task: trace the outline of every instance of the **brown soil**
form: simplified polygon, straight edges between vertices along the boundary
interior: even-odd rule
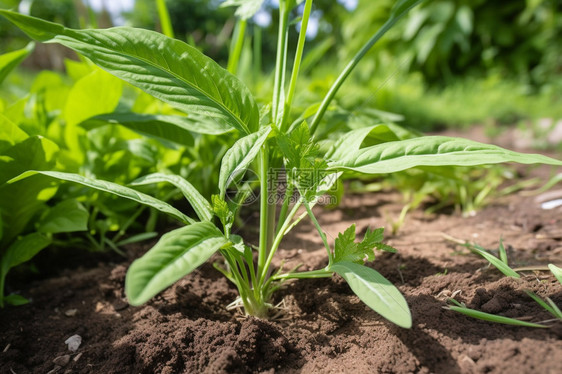
[[[426,215],[421,211],[413,212],[397,235],[388,237],[387,242],[399,250],[397,254],[381,253],[372,266],[399,287],[411,307],[414,323],[411,329],[402,329],[386,321],[359,301],[341,278],[291,281],[276,295],[282,312],[278,319],[269,321],[243,317],[224,307],[236,298],[236,290],[208,263],[141,307],[129,307],[124,298],[123,286],[127,265],[147,248],[131,248],[128,253],[131,260],[121,263],[105,261],[94,266],[70,269],[50,278],[22,285],[20,292],[33,300],[29,305],[0,310],[0,373],[385,373],[562,373],[562,322],[552,322],[548,329],[507,326],[472,319],[443,308],[451,295],[473,309],[537,322],[553,318],[523,292],[530,289],[562,306],[562,287],[548,271],[525,271],[521,280],[507,279],[483,260],[445,237],[474,241],[486,248],[496,249],[502,236],[513,266],[562,264],[562,208],[543,210],[535,197],[519,193],[498,200],[469,219],[455,214]],[[402,206],[399,193],[377,193],[347,196],[337,210],[317,209],[320,223],[331,239],[354,222],[359,230],[388,225],[387,217],[397,217]],[[283,244],[278,257],[287,259],[286,268],[302,262],[309,269],[325,266],[327,256],[311,224],[305,222],[296,228]],[[76,352],[69,351],[64,341],[76,333],[82,337],[82,343]]]

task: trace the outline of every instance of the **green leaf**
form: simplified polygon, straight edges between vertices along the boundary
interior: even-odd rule
[[[474,252],[482,256],[505,275],[511,277],[516,278],[520,278],[520,275],[512,269],[504,262],[500,259],[487,252],[485,249],[480,246],[473,244],[466,244],[465,246]]]
[[[228,234],[233,224],[235,218],[234,214],[230,209],[226,201],[222,199],[217,195],[212,195],[212,200],[213,210],[215,214],[221,222],[228,236]]]
[[[259,112],[256,104],[247,87],[238,79],[196,49],[180,41],[149,30],[120,27],[101,30],[73,30],[54,23],[8,11],[0,10],[1,14],[21,29],[33,39],[63,44],[90,59],[105,70],[186,113],[194,122],[201,122],[202,126],[211,119],[224,126],[235,128],[246,134],[256,131],[259,125]]]
[[[222,160],[221,165],[219,179],[219,185],[220,197],[224,198],[227,188],[233,181],[244,173],[250,164],[255,158],[268,137],[268,136],[272,128],[268,126],[261,129],[257,132],[246,136],[238,140],[225,154]]]
[[[41,220],[41,224],[37,231],[43,233],[58,233],[67,232],[86,231],[88,228],[88,223],[89,213],[79,202],[74,199],[70,199],[64,201],[49,209],[46,215]]]
[[[206,261],[218,250],[228,242],[220,231],[211,222],[199,222],[170,232],[162,236],[158,243],[142,257],[133,262],[128,271],[125,282],[125,291],[130,303],[134,305],[141,305],[157,294],[197,268]]]
[[[51,239],[40,233],[32,233],[17,239],[6,251],[2,259],[2,273],[5,275],[9,269],[28,261],[43,249],[47,247],[51,243]]]
[[[511,325],[521,326],[526,327],[547,328],[548,326],[522,321],[512,318],[501,316],[499,316],[460,306],[447,306],[447,309],[463,314],[470,317],[487,321],[492,322]]]
[[[562,161],[537,154],[526,154],[510,151],[494,145],[485,144],[465,139],[439,136],[429,136],[379,144],[353,152],[342,158],[329,163],[329,168],[335,170],[350,170],[370,174],[392,173],[418,166],[443,166],[447,165],[466,166],[507,162],[518,162],[524,164],[540,163],[554,165],[562,165]]]
[[[9,73],[21,63],[33,50],[35,44],[32,42],[22,49],[0,55],[0,85],[2,83]]]
[[[399,18],[406,14],[410,9],[414,7],[418,4],[424,1],[425,0],[398,0],[394,5],[392,9],[391,10],[390,19],[394,19]]]
[[[151,207],[171,216],[186,224],[194,223],[195,221],[170,205],[153,197],[123,186],[111,182],[89,178],[77,174],[51,171],[33,171],[28,171],[9,181],[8,183],[13,183],[31,176],[37,174],[45,175],[60,180],[74,182],[100,191],[107,192],[126,198]]]
[[[553,264],[548,264],[549,269],[560,283],[561,285],[562,283],[562,269],[558,267]]]
[[[542,307],[547,311],[550,313],[555,317],[559,319],[562,319],[562,313],[559,309],[552,301],[550,298],[547,298],[548,302],[548,304],[532,291],[528,290],[525,290],[525,292],[529,296]]]
[[[238,7],[235,13],[236,16],[244,20],[246,20],[254,16],[261,7],[264,0],[226,0],[219,6],[223,7],[234,6]]]
[[[334,257],[333,259],[334,263],[346,261],[361,264],[367,261],[372,261],[375,259],[374,248],[395,252],[395,249],[382,243],[384,228],[380,228],[373,230],[367,229],[363,240],[359,243],[355,243],[356,233],[356,226],[354,223],[343,233],[338,234],[338,236],[335,240]]]
[[[385,318],[401,327],[408,328],[412,327],[412,321],[411,314],[406,301],[398,289],[378,272],[373,269],[357,264],[350,262],[339,262],[332,265],[329,270],[335,272],[344,278],[350,286],[354,293],[368,306]]]
[[[0,157],[0,185],[28,170],[34,168],[52,168],[55,164],[55,155],[59,149],[57,145],[51,141],[41,136],[33,136],[25,139],[6,150]]]
[[[122,113],[116,112],[101,115],[90,118],[80,124],[80,125],[88,130],[110,124],[118,124],[128,128],[140,134],[161,139],[183,145],[191,145],[193,142],[192,132],[215,135],[225,133],[233,129],[208,120],[204,127],[201,123],[192,121],[189,117],[182,116],[162,115],[153,115],[133,113]]]
[[[0,112],[0,154],[16,144],[22,142],[30,136],[26,132],[20,129],[20,127],[15,124],[9,119]]]
[[[12,294],[7,296],[3,299],[5,303],[14,306],[19,306],[24,305],[29,303],[29,300],[20,295],[14,294]]]
[[[154,173],[139,178],[132,182],[131,185],[135,186],[166,182],[171,184],[178,188],[191,205],[200,219],[203,221],[211,221],[214,215],[212,208],[208,201],[201,195],[193,185],[183,178],[181,176],[158,173]]]

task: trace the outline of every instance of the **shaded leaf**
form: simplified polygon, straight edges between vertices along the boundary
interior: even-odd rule
[[[88,228],[88,223],[89,213],[79,202],[74,199],[70,199],[62,202],[49,209],[47,213],[41,220],[42,223],[39,227],[37,231],[43,233],[53,233],[51,234],[66,232],[86,231]]]
[[[218,250],[229,242],[222,233],[211,222],[199,222],[170,232],[162,236],[158,243],[142,257],[134,261],[128,270],[125,282],[125,291],[129,301],[133,305],[141,305],[157,294],[197,268],[206,261]]]
[[[10,72],[15,68],[33,51],[35,43],[31,42],[25,47],[21,49],[0,55],[0,85]]]

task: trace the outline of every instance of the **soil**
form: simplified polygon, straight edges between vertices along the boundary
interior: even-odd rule
[[[19,284],[19,292],[33,301],[29,305],[0,309],[0,373],[415,373],[562,373],[562,322],[549,322],[550,328],[541,329],[503,325],[473,319],[446,309],[448,298],[452,297],[468,306],[485,312],[537,322],[554,318],[525,294],[523,290],[532,290],[543,298],[548,297],[562,307],[562,287],[548,271],[535,270],[523,271],[521,280],[507,278],[485,261],[451,240],[471,241],[490,249],[496,249],[502,237],[512,266],[537,268],[549,263],[562,264],[562,207],[546,210],[541,208],[541,201],[551,196],[562,197],[562,190],[554,188],[546,195],[530,195],[524,191],[498,199],[471,217],[464,217],[453,212],[428,215],[421,210],[412,212],[396,235],[387,235],[387,243],[399,249],[398,254],[383,253],[370,265],[399,287],[410,305],[414,323],[412,329],[403,329],[388,322],[360,302],[341,278],[291,281],[275,296],[280,310],[276,319],[270,320],[243,317],[239,312],[224,308],[236,298],[236,290],[208,263],[184,278],[142,307],[127,305],[123,289],[127,265],[151,246],[129,247],[127,260],[109,256],[87,258],[90,264],[54,271],[49,278]],[[331,240],[354,222],[362,233],[369,227],[389,226],[388,217],[397,217],[403,205],[401,195],[393,191],[347,196],[336,210],[317,208],[319,222]],[[283,258],[287,269],[296,264],[304,264],[303,270],[324,267],[327,261],[321,242],[310,223],[302,222],[283,243],[278,258]],[[70,351],[65,341],[76,334],[82,338],[77,351]],[[549,173],[550,168],[521,168],[529,175]]]

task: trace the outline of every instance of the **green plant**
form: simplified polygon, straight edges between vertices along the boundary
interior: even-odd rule
[[[412,323],[406,300],[394,286],[375,270],[363,264],[374,259],[373,249],[394,250],[382,243],[383,229],[368,230],[363,239],[357,242],[354,224],[338,236],[332,248],[312,210],[324,193],[334,186],[344,171],[371,174],[391,173],[418,166],[475,165],[510,161],[562,165],[560,161],[540,155],[527,155],[463,139],[436,136],[395,140],[396,136],[377,144],[363,147],[364,141],[378,126],[368,126],[345,133],[325,152],[319,145],[320,133],[329,134],[324,118],[338,90],[367,51],[411,8],[420,1],[400,0],[394,6],[389,20],[370,39],[344,69],[320,104],[293,120],[292,108],[312,0],[305,1],[301,30],[293,67],[289,75],[287,35],[291,23],[290,12],[297,3],[293,0],[281,0],[280,5],[279,40],[271,104],[259,107],[250,91],[240,80],[194,48],[184,43],[147,30],[124,28],[101,30],[72,30],[56,24],[6,11],[0,13],[37,41],[60,43],[75,50],[109,72],[185,113],[173,120],[154,123],[154,129],[183,128],[205,133],[218,128],[238,139],[222,158],[218,182],[219,193],[209,201],[186,180],[176,175],[152,174],[138,179],[133,186],[163,182],[172,184],[182,191],[197,217],[192,218],[165,202],[125,186],[74,174],[49,171],[29,171],[11,180],[11,185],[37,174],[77,183],[148,205],[175,218],[185,225],[164,235],[154,247],[132,264],[127,273],[125,290],[131,305],[142,304],[205,262],[217,251],[223,256],[224,264],[215,266],[239,288],[239,304],[247,314],[263,317],[270,315],[272,293],[287,279],[332,277],[335,273],[342,276],[361,300],[384,317],[402,327],[410,327]],[[306,271],[273,271],[272,262],[284,236],[307,215],[311,219],[326,248],[329,263],[325,268]],[[253,249],[231,230],[245,190],[240,189],[232,200],[227,193],[230,185],[239,184],[247,170],[254,170],[258,177],[260,208],[260,235],[256,262]],[[278,170],[287,174],[288,191],[277,205],[275,188],[281,180]],[[262,0],[255,0],[242,3],[241,9],[256,9]],[[293,202],[293,192],[298,192],[298,198]],[[221,230],[214,222],[218,218]]]
[[[499,270],[506,276],[515,279],[520,279],[520,275],[516,272],[520,269],[512,269],[508,263],[507,253],[501,239],[500,240],[497,257],[492,254],[484,248],[476,244],[467,242],[463,243],[453,238],[448,239],[460,243],[471,251],[485,258],[488,262]],[[473,318],[480,319],[492,322],[527,327],[536,327],[541,328],[548,327],[542,323],[551,321],[545,321],[541,323],[537,323],[528,322],[508,317],[491,314],[468,308],[463,304],[452,298],[448,300],[455,305],[450,305],[444,308],[455,311]],[[546,302],[543,300],[531,290],[525,290],[525,293],[544,309],[553,315],[557,321],[562,321],[562,312],[554,302],[550,298],[546,297]],[[548,268],[562,286],[562,269],[552,264],[548,264]],[[520,270],[533,270],[537,267],[529,267]]]

